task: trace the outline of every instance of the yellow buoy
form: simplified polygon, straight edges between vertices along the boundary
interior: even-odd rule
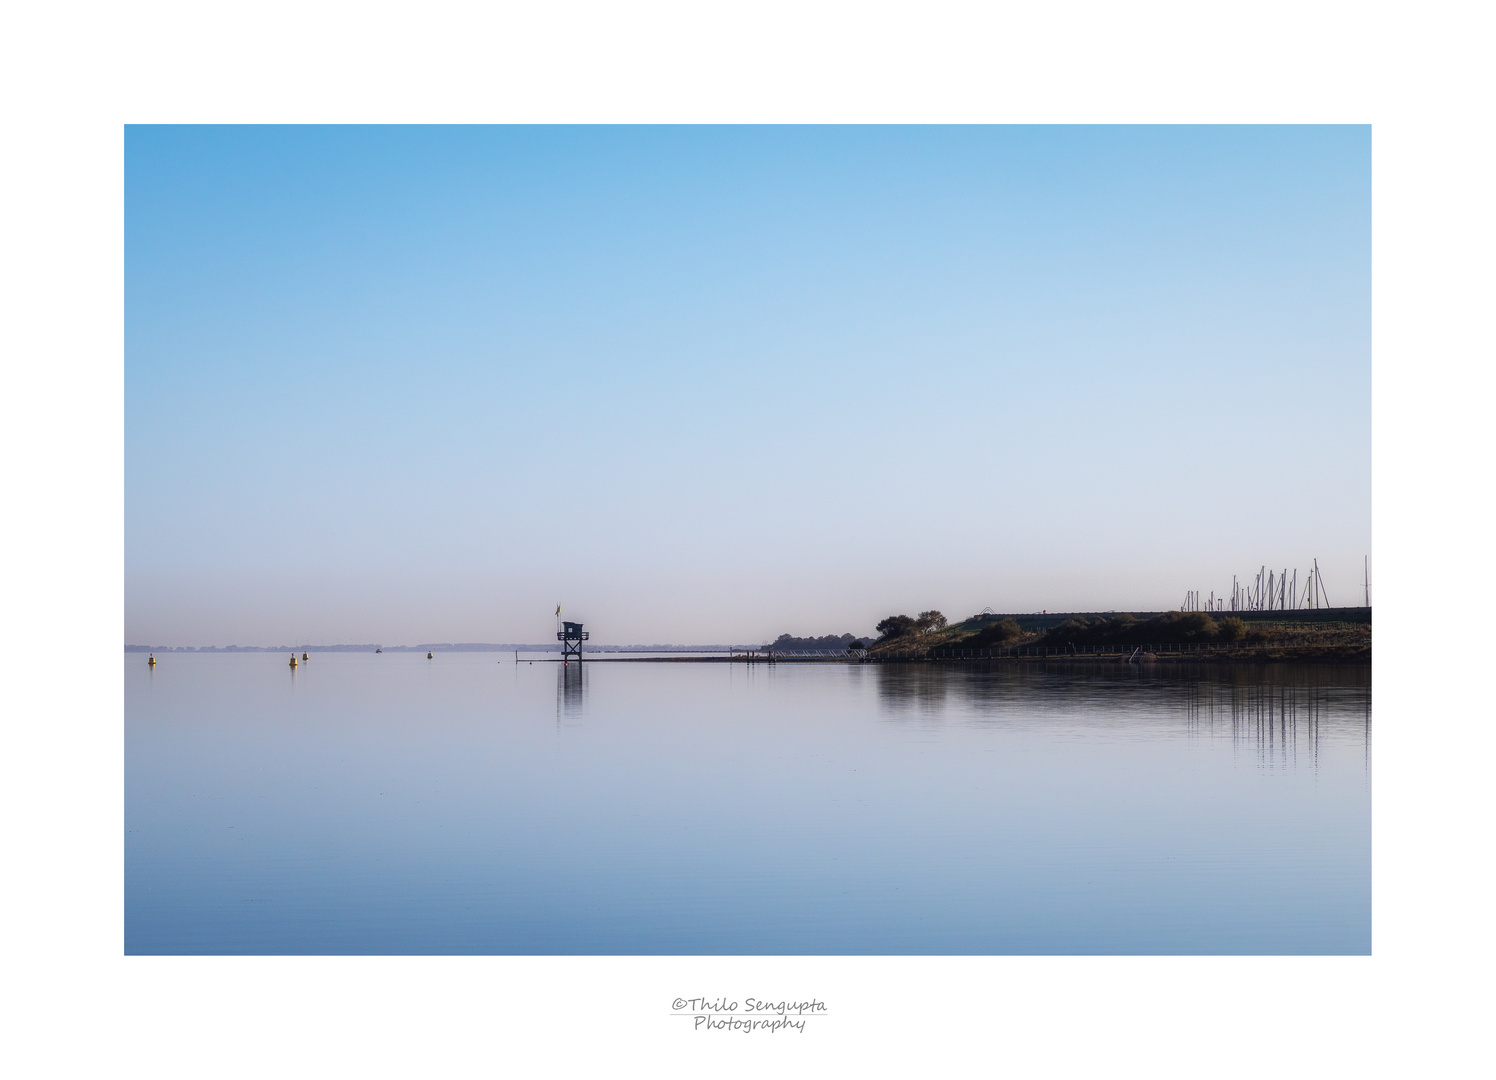
[[[298,662],[294,654],[290,658],[289,666],[294,669],[298,666]]]
[[[428,651],[427,659],[432,659],[433,657],[433,653]]]
[[[301,659],[304,661],[309,661],[309,656],[307,652],[303,652]]]
[[[148,666],[153,667],[156,665],[156,661],[152,653],[148,659]]]

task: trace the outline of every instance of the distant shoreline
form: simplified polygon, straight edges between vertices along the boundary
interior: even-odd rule
[[[353,653],[381,651],[386,653],[465,652],[499,652],[560,653],[559,642],[522,644],[462,643],[426,643],[414,645],[392,645],[370,644],[342,645],[289,644],[274,646],[210,646],[200,647],[155,645],[151,646],[128,644],[124,646],[125,653],[263,653],[294,652]],[[713,645],[587,645],[588,652],[628,653],[647,652],[718,652],[726,654],[730,651],[762,647],[758,645]]]
[[[840,656],[750,655],[673,656],[583,655],[581,662],[586,663],[841,664],[1054,664],[1121,665],[1184,664],[1249,665],[1293,663],[1370,665],[1370,649],[1358,650],[1337,646],[1309,646],[1289,648],[1245,646],[1236,650],[1220,648],[1176,652],[1162,646],[1158,652],[1140,652],[1135,659],[1128,650],[1101,654],[1035,650],[1018,653],[1000,653],[996,650],[937,650]],[[563,663],[560,655],[545,658],[542,662]]]
[[[1332,659],[1369,663],[1371,610],[1368,606],[1335,608],[1205,613],[1217,619],[1236,618],[1248,624],[1272,624],[1262,628],[1278,640],[1245,640],[1237,642],[1205,642],[1184,655],[1234,663]],[[914,659],[1051,659],[1063,654],[1057,647],[1047,654],[1031,654],[1028,647],[1039,646],[1045,632],[1074,619],[1105,619],[1119,612],[1045,612],[1004,615],[986,613],[933,634],[869,641],[869,662]],[[559,642],[533,643],[434,642],[410,645],[356,644],[286,644],[274,646],[214,646],[124,645],[125,653],[372,653],[450,653],[454,652],[560,654]],[[764,643],[686,645],[675,644],[587,645],[586,654],[722,654],[725,662],[733,651],[764,650]],[[967,649],[962,644],[981,628],[1006,618],[1015,621],[1025,638],[1009,647]],[[1067,653],[1069,658],[1102,663],[1115,659],[1115,648],[1100,656],[1082,649],[1081,653]],[[854,657],[776,657],[776,662],[850,662]],[[1312,644],[1294,638],[1335,630],[1338,641]],[[1159,661],[1176,659],[1173,643],[1159,643]],[[1156,618],[1169,612],[1129,612],[1139,619]],[[1344,631],[1359,625],[1366,629],[1348,637]],[[983,655],[943,655],[958,651],[977,652]]]

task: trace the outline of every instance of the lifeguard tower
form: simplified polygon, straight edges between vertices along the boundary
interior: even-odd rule
[[[557,632],[557,638],[563,645],[562,659],[564,663],[573,657],[580,662],[582,658],[582,642],[588,640],[589,634],[583,630],[583,624],[575,622],[563,621],[563,629]]]

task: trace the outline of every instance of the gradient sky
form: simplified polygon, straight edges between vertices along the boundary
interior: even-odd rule
[[[1169,608],[1189,589],[1229,591],[1232,575],[1320,562],[1333,603],[1361,602],[1362,557],[1370,553],[1371,134],[1369,128],[254,128],[127,127],[125,139],[125,641],[184,645],[545,640],[557,601],[601,642],[753,642],[781,634],[866,633],[888,613]]]

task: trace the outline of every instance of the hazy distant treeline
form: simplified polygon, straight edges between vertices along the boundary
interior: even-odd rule
[[[796,637],[789,634],[782,634],[770,644],[772,649],[784,651],[798,650],[845,651],[850,648],[861,648],[865,640],[848,633],[839,635],[826,635],[819,637]]]

